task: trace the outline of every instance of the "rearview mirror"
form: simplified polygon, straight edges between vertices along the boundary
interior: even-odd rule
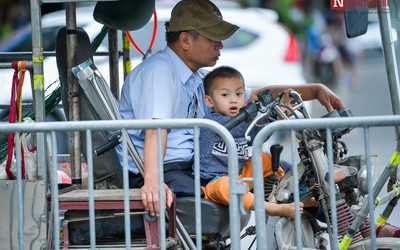
[[[367,30],[368,26],[368,0],[358,0],[356,6],[349,6],[349,3],[347,6],[346,10],[344,10],[344,15],[346,31],[346,34],[348,38],[352,38],[365,34]],[[344,0],[348,2],[352,0]]]

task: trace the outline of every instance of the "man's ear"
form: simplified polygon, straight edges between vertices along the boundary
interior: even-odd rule
[[[181,45],[184,49],[188,49],[189,47],[189,34],[186,32],[181,32],[179,37],[179,41]]]
[[[204,98],[205,103],[208,107],[212,108],[213,106],[212,98],[210,96],[206,95],[205,96],[205,100]]]

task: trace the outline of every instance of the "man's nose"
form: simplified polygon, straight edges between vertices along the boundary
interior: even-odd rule
[[[222,41],[215,41],[215,48],[218,50],[223,49],[224,45],[223,45]]]

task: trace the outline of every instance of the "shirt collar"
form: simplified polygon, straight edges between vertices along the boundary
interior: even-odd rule
[[[165,51],[166,54],[170,57],[172,61],[175,66],[177,73],[182,83],[182,84],[186,84],[186,83],[193,73],[190,69],[184,62],[170,47],[166,46]]]

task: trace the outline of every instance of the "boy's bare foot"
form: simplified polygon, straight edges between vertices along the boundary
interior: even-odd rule
[[[285,204],[281,204],[281,216],[283,216],[291,219],[295,218],[295,203],[293,202],[294,203]],[[300,215],[304,214],[303,213],[304,204],[305,203],[301,202],[299,204]]]
[[[337,183],[341,181],[346,177],[344,172],[343,169],[336,169],[338,170],[334,170],[334,174],[333,175],[335,184],[336,183]]]
[[[311,197],[309,201],[307,201],[304,205],[304,207],[317,207],[319,205],[319,201],[318,201],[313,197]]]
[[[391,237],[400,238],[400,228],[395,226],[388,223],[385,223],[381,224],[376,224],[376,237]]]

